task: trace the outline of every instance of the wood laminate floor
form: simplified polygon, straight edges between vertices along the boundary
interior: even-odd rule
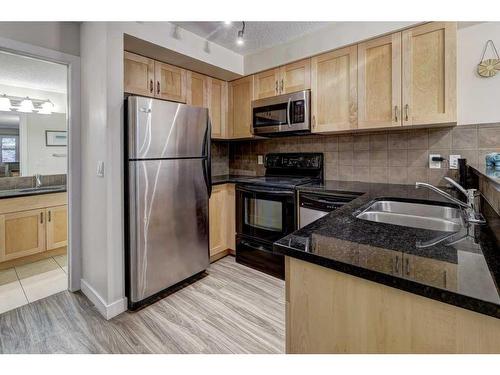
[[[285,353],[285,316],[284,282],[280,280],[236,263],[233,257],[226,257],[209,266],[209,275],[193,284],[135,313],[126,312],[109,321],[104,320],[87,298],[80,293],[72,293],[65,291],[0,315],[0,353],[7,353]]]

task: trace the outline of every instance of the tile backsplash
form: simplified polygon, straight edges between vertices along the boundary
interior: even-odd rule
[[[212,159],[211,166],[211,173],[213,176],[229,174],[229,143],[224,141],[212,141],[211,146],[211,155]]]
[[[448,169],[449,154],[458,154],[472,163],[485,164],[485,154],[492,152],[500,152],[500,123],[469,125],[430,129],[414,129],[340,135],[298,136],[260,140],[229,142],[213,142],[212,151],[213,155],[212,174],[227,174],[263,175],[265,171],[263,165],[257,165],[257,156],[273,152],[323,152],[325,156],[325,178],[337,180],[412,184],[418,181],[426,182],[436,185],[444,185],[443,177],[456,172]],[[442,169],[429,169],[429,154],[439,154],[448,160],[442,163]]]

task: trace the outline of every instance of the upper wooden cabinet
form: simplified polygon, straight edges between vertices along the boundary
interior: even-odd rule
[[[253,96],[254,82],[254,76],[248,76],[229,83],[229,118],[230,130],[229,134],[231,138],[251,138],[252,136],[251,128],[252,118],[252,112],[251,105],[254,95]]]
[[[224,139],[229,138],[227,122],[228,96],[228,87],[227,82],[212,78],[208,78],[208,83],[209,93],[208,97],[209,101],[209,113],[211,120],[212,129],[211,130],[212,138],[219,138]]]
[[[156,83],[155,92],[155,96],[161,99],[186,103],[186,70],[167,64],[155,61],[155,77]]]
[[[311,88],[311,59],[306,59],[280,67],[280,79],[279,86],[280,94],[290,93],[305,90]]]
[[[311,111],[312,131],[318,133],[353,129],[357,127],[357,50],[356,46],[352,46],[311,58]]]
[[[358,45],[358,128],[371,128],[397,126],[401,126],[401,32],[364,42]]]
[[[186,77],[186,70],[141,56],[125,51],[124,54],[124,92],[132,94],[154,97],[167,100],[185,103],[186,101],[187,82]]]
[[[300,91],[311,88],[311,59],[306,59],[300,61],[266,71],[254,75],[254,91],[255,99],[259,99],[294,92]]]
[[[208,77],[191,71],[187,71],[186,75],[187,79],[186,96],[186,103],[190,105],[208,108],[208,104],[209,100],[208,95]]]
[[[456,122],[456,50],[457,46],[456,33],[456,23],[448,22],[434,22],[407,30],[402,32],[403,58],[403,125],[419,125]]]
[[[124,54],[124,91],[128,93],[132,93],[145,96],[154,96],[154,60],[141,56],[125,51]]]
[[[279,76],[280,68],[276,68],[271,70],[265,71],[254,75],[254,89],[255,99],[260,99],[274,96],[279,94],[279,86],[280,74]]]

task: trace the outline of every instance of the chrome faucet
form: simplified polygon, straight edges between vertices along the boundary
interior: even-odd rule
[[[426,183],[420,182],[416,182],[416,188],[424,187],[429,189],[439,194],[447,199],[453,203],[457,204],[465,210],[466,214],[466,219],[468,223],[481,224],[487,223],[482,215],[478,210],[475,203],[476,193],[477,189],[465,189],[459,184],[452,179],[448,177],[443,178],[452,185],[458,190],[466,196],[467,202],[465,203],[455,198],[449,194],[442,190],[432,185]]]
[[[40,174],[35,174],[35,186],[36,188],[40,188],[42,185],[42,175]]]

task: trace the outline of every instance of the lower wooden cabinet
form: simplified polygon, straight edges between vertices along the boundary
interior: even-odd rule
[[[235,188],[234,184],[214,185],[209,203],[210,251],[211,262],[227,254],[228,249],[234,250],[235,244]]]
[[[27,211],[9,213],[0,216],[0,261],[9,260],[34,254],[45,250],[45,209],[36,209]]]
[[[46,236],[47,234],[46,250],[50,250],[62,247],[67,246],[68,234],[68,216],[67,205],[62,205],[64,206],[51,207],[47,209]]]
[[[67,214],[66,193],[44,195],[5,199],[0,202],[0,262],[7,261],[62,247],[67,245]]]

